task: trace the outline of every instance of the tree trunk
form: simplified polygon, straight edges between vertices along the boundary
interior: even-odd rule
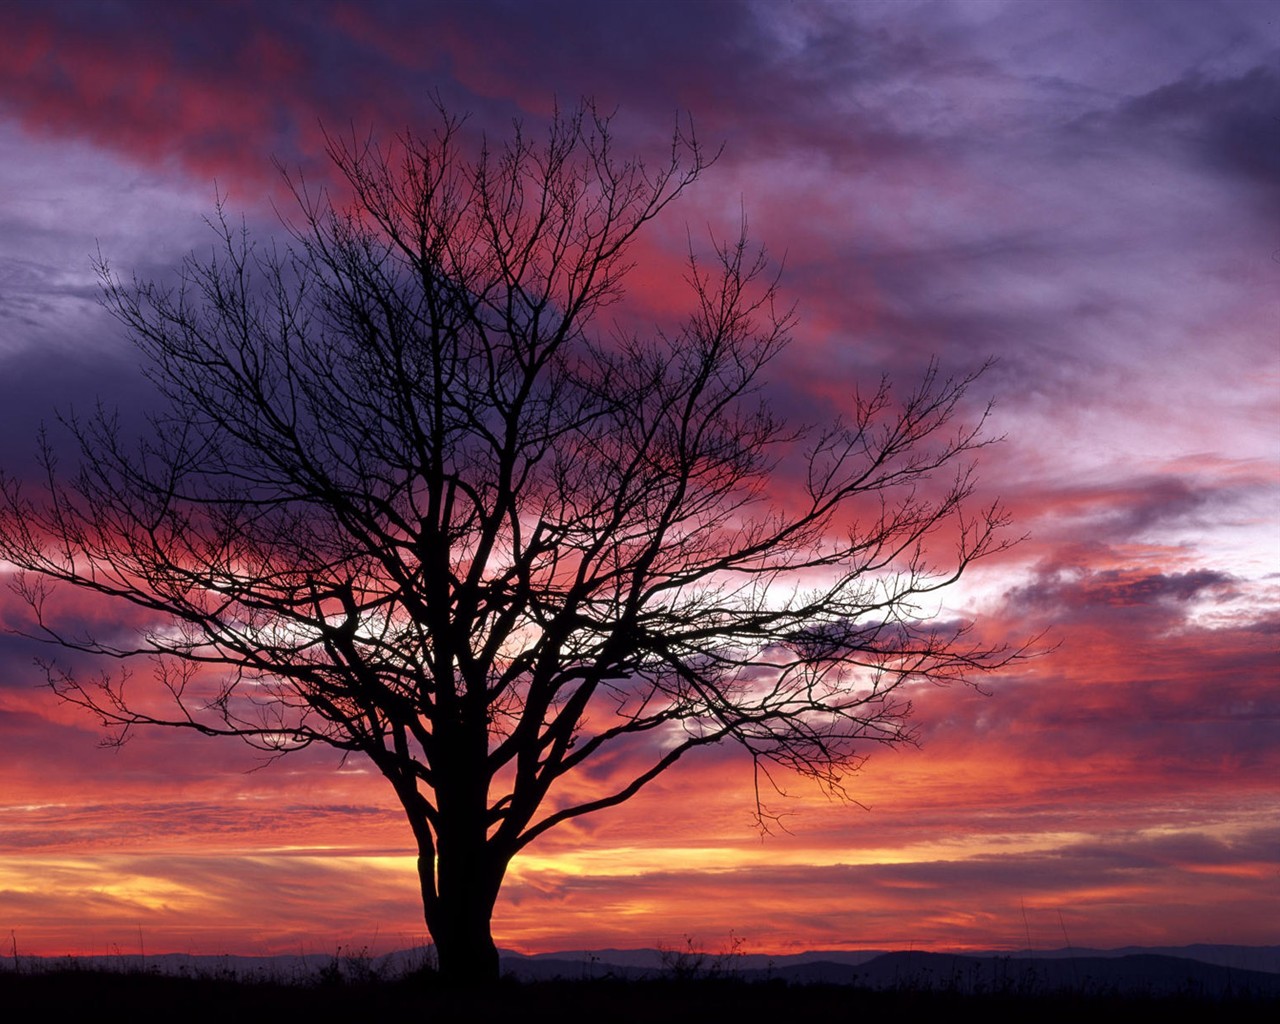
[[[467,853],[442,841],[437,863],[427,856],[419,856],[418,866],[424,897],[430,892],[433,898],[424,898],[425,919],[436,949],[440,978],[450,984],[466,988],[495,983],[500,977],[499,957],[491,932],[491,918],[505,870],[505,864],[495,864],[491,853],[482,846]]]

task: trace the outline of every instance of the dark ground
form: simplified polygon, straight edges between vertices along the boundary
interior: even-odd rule
[[[975,1016],[985,1023],[1007,1021],[1065,1022],[1154,1019],[1230,1020],[1234,1023],[1277,1020],[1280,998],[1236,994],[1220,997],[1009,992],[970,994],[912,990],[870,991],[845,985],[750,982],[727,978],[518,982],[507,980],[481,992],[443,989],[431,974],[392,980],[319,978],[311,982],[247,981],[215,976],[177,977],[145,972],[128,973],[67,968],[25,972],[0,971],[0,1002],[5,1020],[22,1021],[61,1017],[98,1020],[109,1010],[139,1020],[217,1021],[221,1024],[305,1018],[363,1020],[412,1018],[428,1022],[464,1021],[470,1024],[524,1020],[603,1021],[612,1024],[658,1021],[731,1021],[737,1024],[813,1019],[825,1023],[876,1020],[937,1020]]]

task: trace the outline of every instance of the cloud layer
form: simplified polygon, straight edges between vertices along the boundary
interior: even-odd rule
[[[997,359],[980,383],[1003,443],[982,453],[982,493],[1003,498],[1028,539],[947,596],[944,614],[975,614],[986,637],[1046,634],[1054,652],[977,691],[924,689],[913,697],[923,748],[876,753],[849,791],[864,807],[830,802],[791,779],[772,805],[788,828],[761,842],[752,829],[750,763],[731,750],[708,752],[623,807],[550,833],[515,864],[495,921],[499,942],[525,950],[745,938],[753,952],[821,946],[994,946],[1217,942],[1267,942],[1280,905],[1274,821],[1280,816],[1280,520],[1280,233],[1280,32],[1264,5],[1245,2],[1108,4],[412,4],[364,2],[297,5],[3,4],[0,15],[0,466],[34,480],[37,425],[102,398],[137,418],[151,399],[123,332],[99,307],[91,257],[100,250],[122,274],[167,280],[187,252],[212,242],[203,221],[218,194],[265,240],[290,202],[272,159],[328,184],[322,129],[389,132],[432,124],[435,100],[472,114],[467,131],[501,138],[515,116],[538,132],[553,108],[589,95],[616,114],[619,147],[659,155],[683,110],[720,161],[640,243],[628,315],[641,322],[681,311],[680,266],[690,240],[736,231],[742,214],[779,263],[801,319],[771,387],[775,409],[802,419],[837,412],[881,372],[910,383],[933,357],[954,373]],[[140,736],[119,752],[98,749],[95,722],[42,691],[32,641],[0,634],[0,929],[13,929],[23,952],[103,952],[135,942],[190,952],[327,951],[335,943],[417,941],[422,935],[406,832],[390,791],[360,766],[306,753],[258,772],[248,750],[177,735]],[[0,593],[0,626],[29,630],[29,612],[8,589]]]

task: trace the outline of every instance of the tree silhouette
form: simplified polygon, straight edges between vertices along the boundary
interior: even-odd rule
[[[14,564],[41,638],[85,653],[155,661],[149,684],[111,673],[91,681],[51,664],[48,679],[62,698],[94,710],[121,740],[137,724],[241,738],[275,755],[318,743],[366,756],[392,785],[414,833],[425,916],[444,974],[467,980],[497,975],[490,918],[509,860],[556,824],[624,802],[695,748],[733,740],[763,773],[778,765],[836,788],[869,744],[907,740],[905,683],[969,679],[1022,653],[976,640],[963,623],[929,621],[927,603],[978,559],[1004,548],[1005,513],[995,504],[971,510],[972,454],[986,443],[981,420],[960,426],[960,404],[974,376],[947,379],[931,366],[911,393],[897,398],[886,384],[850,400],[848,419],[819,429],[782,423],[760,395],[765,372],[787,343],[791,319],[764,258],[741,238],[686,266],[692,310],[679,328],[644,336],[604,330],[603,311],[621,297],[634,237],[711,164],[689,129],[678,130],[660,167],[614,156],[609,122],[588,105],[556,118],[539,144],[517,129],[499,150],[467,150],[458,118],[387,147],[330,138],[330,155],[350,198],[341,202],[292,179],[298,209],[289,249],[258,247],[218,211],[215,255],[187,260],[180,287],[119,280],[101,263],[107,305],[131,332],[165,405],[142,440],[129,444],[110,413],[67,421],[80,447],[79,468],[64,476],[47,441],[40,492],[0,477],[0,556]],[[58,616],[48,596],[59,583],[135,606],[148,624],[130,640],[87,635]],[[561,779],[618,750],[635,766],[630,776],[581,800],[556,788]]]

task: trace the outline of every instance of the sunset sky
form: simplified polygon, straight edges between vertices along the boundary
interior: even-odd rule
[[[721,159],[638,243],[629,310],[661,325],[688,301],[679,272],[689,241],[737,231],[740,216],[783,266],[782,291],[798,305],[794,342],[771,382],[782,408],[834,415],[882,372],[909,385],[934,357],[955,374],[997,360],[977,386],[1003,444],[982,452],[980,494],[1006,502],[1025,541],[967,578],[946,606],[977,618],[982,636],[1019,639],[1046,631],[1055,651],[973,688],[922,689],[914,701],[921,746],[874,751],[843,804],[787,779],[784,829],[762,838],[753,826],[750,760],[729,747],[690,758],[627,804],[550,832],[514,862],[494,919],[498,945],[525,952],[684,943],[777,953],[816,948],[967,948],[1280,943],[1280,13],[1267,1],[617,2],[0,3],[0,467],[32,476],[39,424],[101,400],[132,414],[152,400],[127,336],[101,308],[91,259],[99,249],[123,275],[164,278],[190,249],[208,251],[216,195],[264,241],[278,234],[290,201],[273,160],[325,182],[322,126],[380,133],[433,126],[433,96],[497,139],[517,117],[540,132],[552,110],[590,96],[611,111],[620,151],[660,155],[680,111]],[[361,763],[312,749],[260,770],[247,746],[171,732],[141,733],[121,750],[102,749],[96,721],[41,687],[40,644],[0,633],[0,943],[26,953],[329,953],[339,944],[382,951],[425,941],[410,834],[388,786]],[[29,629],[29,608],[0,590],[0,628]]]

